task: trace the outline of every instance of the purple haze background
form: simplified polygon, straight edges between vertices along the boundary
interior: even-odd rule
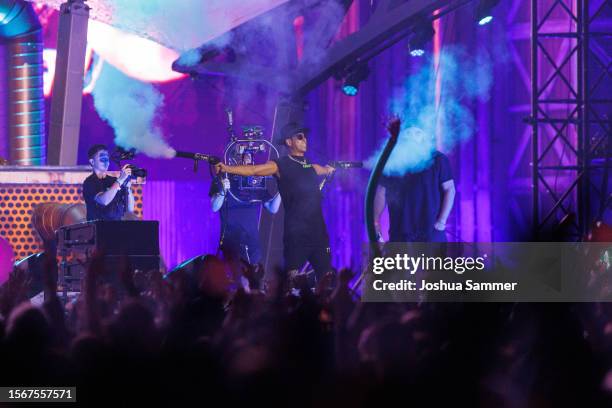
[[[509,114],[508,108],[514,101],[529,96],[521,87],[511,85],[518,75],[510,63],[493,64],[494,74],[490,100],[467,105],[475,120],[474,135],[449,151],[458,191],[454,208],[448,223],[450,240],[479,241],[519,240],[529,228],[517,221],[518,217],[507,205],[511,197],[522,192],[511,190],[508,171],[513,156],[506,153],[512,150],[524,125],[518,116]],[[422,62],[409,57],[405,42],[401,42],[376,58],[371,64],[372,75],[361,85],[357,98],[345,97],[340,90],[340,83],[332,79],[311,93],[308,98],[307,124],[312,130],[309,154],[314,161],[337,160],[364,160],[370,156],[385,136],[383,124],[397,90]],[[156,121],[168,143],[176,149],[220,155],[227,140],[225,107],[233,107],[236,125],[259,124],[270,133],[274,111],[274,96],[259,87],[251,89],[247,99],[234,79],[210,77],[196,80],[186,79],[155,86],[164,98],[164,107]],[[149,170],[149,178],[144,190],[144,219],[159,219],[161,251],[169,268],[191,257],[216,251],[219,229],[218,215],[211,211],[208,194],[211,177],[205,164],[194,174],[190,160],[179,159],[167,160],[138,156],[135,162]],[[359,266],[363,244],[366,240],[363,211],[363,202],[368,173],[364,169],[349,174],[339,175],[325,192],[324,209],[330,235],[335,266]],[[496,23],[484,29],[473,24],[471,10],[464,12],[460,10],[440,20],[442,48],[459,43],[469,50],[473,47],[503,48],[508,42],[507,30],[509,22],[500,17]],[[93,107],[93,98],[89,95],[84,98],[78,164],[86,164],[86,149],[93,143],[113,144],[113,129],[100,118]],[[370,12],[367,2],[357,2],[344,21],[342,31],[349,32],[367,19]],[[496,10],[496,15],[504,16],[510,6],[502,3]],[[519,166],[522,173],[529,174],[528,164],[523,159]],[[525,202],[519,212],[528,214],[529,203]]]

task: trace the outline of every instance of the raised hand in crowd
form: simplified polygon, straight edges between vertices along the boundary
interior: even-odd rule
[[[331,286],[335,275],[335,273],[331,271],[325,274],[317,283],[317,284],[315,288],[315,294],[318,296],[322,296],[326,294]]]
[[[84,294],[85,314],[88,330],[95,334],[100,334],[102,329],[101,324],[101,320],[98,299],[98,279],[105,274],[105,263],[103,254],[99,252],[95,252],[91,258],[91,261],[87,270],[84,282]]]
[[[241,259],[242,274],[247,280],[251,291],[256,290],[260,290],[264,276],[264,271],[262,263],[255,264],[251,264]]]
[[[44,289],[44,302],[43,306],[53,332],[55,343],[59,345],[66,344],[69,337],[69,332],[66,323],[65,312],[61,301],[57,293],[58,289],[57,280],[58,282],[58,273],[57,250],[55,242],[45,242],[45,254],[42,280]]]
[[[125,256],[121,258],[119,270],[120,280],[125,290],[128,297],[135,298],[139,297],[139,291],[138,291],[134,282],[134,270],[133,270],[128,257]]]

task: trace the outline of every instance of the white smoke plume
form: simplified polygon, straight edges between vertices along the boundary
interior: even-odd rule
[[[112,24],[118,27],[133,28],[137,31],[153,33],[153,37],[182,53],[180,62],[189,65],[198,64],[200,56],[194,49],[205,43],[221,47],[229,43],[238,50],[245,46],[241,40],[225,35],[219,38],[219,34],[247,20],[247,16],[256,16],[286,2],[285,0],[184,0],[173,2],[165,0],[111,0]],[[135,148],[142,153],[155,157],[171,157],[173,152],[155,122],[163,111],[163,97],[153,85],[130,78],[106,64],[93,92],[96,109],[102,118],[111,124],[115,130],[115,143],[126,148]],[[291,65],[287,54],[295,40],[292,27],[287,30],[280,29],[279,22],[291,24],[291,14],[278,17],[278,13],[273,16],[264,15],[251,29],[242,33],[248,40],[247,54],[256,57],[254,62],[263,64],[278,73],[277,82],[287,85],[281,89],[289,89],[294,79],[291,75]],[[260,106],[266,110],[266,114],[272,114],[271,108],[277,100],[273,92],[264,94],[265,100],[261,100],[257,84],[241,79],[236,79],[230,93],[236,104],[258,97]],[[318,28],[341,18],[343,11],[338,0],[326,0],[319,8],[318,15],[312,18],[316,25],[306,33],[307,37],[316,34]],[[314,67],[323,59],[328,43],[307,48],[308,66]],[[244,69],[250,68],[248,62]]]
[[[475,132],[476,123],[471,106],[475,101],[483,102],[489,100],[492,81],[492,64],[490,55],[483,48],[469,54],[463,47],[447,47],[441,51],[439,66],[435,71],[431,55],[427,58],[419,71],[406,79],[401,89],[396,90],[396,97],[390,101],[390,110],[401,117],[403,130],[384,170],[383,174],[400,176],[407,173],[420,171],[429,166],[436,146],[435,135],[439,135],[441,144],[446,152],[450,152],[457,144],[469,140]],[[440,83],[441,97],[439,105],[435,102],[436,88],[436,73],[441,73]],[[383,149],[383,145],[365,162],[372,168]]]
[[[427,133],[421,129],[416,127],[409,127],[402,130],[399,135],[397,143],[386,164],[383,173],[389,176],[402,176],[408,172],[418,172],[428,167],[435,151],[435,141],[432,135]],[[381,145],[375,154],[365,161],[365,166],[370,169],[374,167],[385,146]]]
[[[155,121],[163,104],[163,97],[152,84],[142,82],[129,77],[110,65],[105,63],[92,93],[94,98],[95,107],[99,115],[115,129],[115,144],[128,149],[133,148],[140,152],[152,157],[162,157],[169,158],[174,156],[175,152],[164,139],[160,130]]]

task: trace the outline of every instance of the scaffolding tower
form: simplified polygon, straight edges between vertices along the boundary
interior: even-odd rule
[[[546,237],[548,232],[561,232],[565,238],[579,240],[585,237],[595,222],[604,220],[610,216],[611,200],[609,169],[612,164],[612,100],[610,94],[612,87],[610,40],[612,36],[612,6],[609,0],[592,1],[586,0],[531,0],[531,78],[532,82],[531,115],[528,120],[532,127],[532,173],[534,238],[539,239]]]

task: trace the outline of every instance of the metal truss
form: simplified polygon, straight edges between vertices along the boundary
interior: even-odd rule
[[[509,3],[505,17],[505,29],[508,34],[508,56],[512,66],[513,85],[507,90],[509,101],[507,112],[508,118],[508,124],[511,128],[509,134],[516,135],[515,143],[508,143],[507,147],[511,153],[507,174],[509,187],[508,192],[508,199],[509,219],[515,230],[515,238],[526,239],[531,232],[528,226],[530,222],[532,189],[531,188],[530,153],[529,144],[531,136],[531,126],[522,119],[529,115],[530,109],[531,80],[529,71],[530,49],[529,51],[530,27],[529,0],[514,0]]]
[[[611,165],[612,133],[611,109],[612,101],[607,93],[612,88],[611,57],[604,46],[612,35],[612,26],[609,19],[612,9],[609,1],[567,0],[531,1],[531,115],[528,120],[532,128],[532,146],[533,232],[535,238],[546,237],[545,231],[555,231],[562,225],[567,238],[579,239],[587,234],[595,221],[602,220],[610,207],[609,169]]]

